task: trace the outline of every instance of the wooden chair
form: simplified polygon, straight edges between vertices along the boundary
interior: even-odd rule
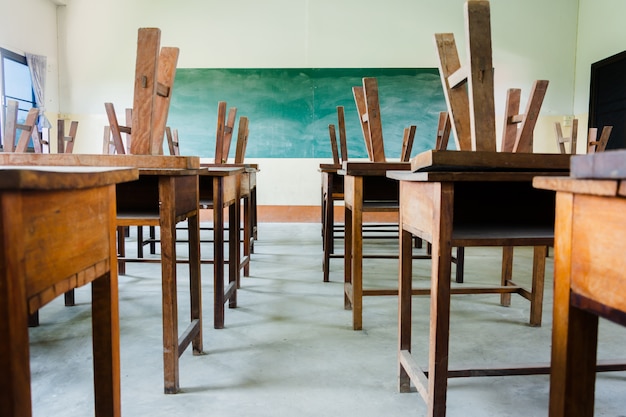
[[[240,198],[243,205],[243,255],[239,261],[239,268],[243,270],[244,276],[249,276],[250,257],[253,250],[254,236],[253,230],[256,226],[252,217],[256,218],[256,197],[253,201],[252,192],[256,192],[251,185],[251,177],[250,172],[241,177],[240,192]],[[226,101],[219,101],[218,106],[216,129],[216,142],[214,164],[219,165],[232,165],[229,161],[229,155],[236,122],[237,108],[232,106],[227,112],[227,105]],[[234,165],[244,165],[245,153],[249,132],[249,122],[247,117],[241,116],[239,121]],[[208,180],[201,178],[201,192],[200,201],[201,209],[214,210],[213,198]],[[203,181],[206,192],[202,192]],[[240,287],[240,281],[236,285]],[[206,230],[212,228],[202,228]]]
[[[525,113],[521,114],[519,113],[521,89],[509,89],[507,93],[504,126],[501,149],[502,152],[521,152],[532,153],[533,147],[533,133],[540,110],[549,82],[546,80],[536,80],[533,85],[527,105]]]
[[[65,120],[59,119],[57,123],[57,138],[58,136],[57,145],[58,153],[73,153],[73,149],[78,126],[78,121],[72,121],[69,130],[68,135],[65,135]]]
[[[560,121],[554,123],[555,128],[556,142],[558,147],[561,154],[576,154],[577,142],[578,119],[572,119],[571,132],[570,136],[566,137],[563,136],[563,132]],[[569,152],[566,149],[565,144],[570,143]]]
[[[601,133],[600,139],[596,141],[597,137],[597,128],[589,128],[588,142],[587,153],[595,153],[604,151],[608,142],[613,126],[604,126]]]
[[[180,155],[179,143],[178,134],[178,129],[171,129],[170,127],[166,127],[166,136],[170,155]]]
[[[11,100],[7,100],[7,118],[5,123],[5,127],[3,144],[4,152],[26,152],[30,139],[32,138],[35,152],[41,153],[41,144],[36,124],[38,115],[38,111],[35,107],[29,110],[24,123],[18,123],[18,119],[19,105],[17,101]],[[22,131],[17,139],[17,130]]]

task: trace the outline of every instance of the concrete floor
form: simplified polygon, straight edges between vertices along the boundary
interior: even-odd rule
[[[205,355],[195,357],[188,351],[182,355],[180,374],[181,392],[175,395],[163,395],[159,264],[128,264],[126,275],[120,277],[122,412],[124,416],[256,416],[315,416],[404,417],[425,415],[426,406],[417,392],[400,394],[397,389],[397,297],[366,297],[364,303],[364,331],[351,330],[351,312],[343,310],[343,260],[332,260],[331,283],[322,283],[320,225],[312,223],[259,224],[259,236],[252,259],[250,278],[243,278],[238,296],[239,308],[226,310],[226,329],[216,330],[212,328],[212,266],[203,264],[204,339]],[[77,306],[68,309],[59,298],[41,310],[41,326],[30,330],[34,416],[93,416],[89,287],[77,290]],[[543,322],[541,329],[528,327],[529,305],[523,298],[514,296],[511,307],[500,307],[496,295],[460,295],[453,298],[450,349],[450,367],[547,362],[550,355],[552,292],[552,259],[548,259]],[[449,379],[448,416],[547,416],[549,376],[522,376]],[[626,372],[597,375],[596,416],[626,416]],[[500,250],[469,248],[466,253],[466,282],[498,282]],[[600,326],[599,359],[623,358],[626,330],[603,320]],[[414,354],[426,365],[429,300],[425,297],[414,298]],[[366,286],[397,286],[397,260],[365,260]],[[516,282],[529,282],[531,249],[516,249],[515,268]],[[414,261],[415,285],[428,285],[430,261]],[[179,266],[180,318],[188,317],[188,301],[185,295],[185,265]],[[367,243],[367,251],[396,250],[397,240]],[[203,254],[210,254],[209,244],[203,244]]]

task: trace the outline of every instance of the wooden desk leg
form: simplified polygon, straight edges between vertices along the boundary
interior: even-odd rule
[[[598,317],[571,306],[571,257],[572,249],[571,245],[573,208],[573,194],[557,192],[556,205],[555,236],[565,237],[555,239],[554,266],[554,302],[552,332],[549,417],[582,417],[593,416],[596,366]]]
[[[95,415],[99,417],[117,417],[121,416],[120,360],[119,317],[118,282],[114,262],[109,273],[97,279],[92,282],[92,318],[94,377]],[[116,220],[113,214],[113,222]]]
[[[224,235],[223,194],[223,183],[221,178],[213,178],[213,194],[214,250],[214,262],[213,266],[214,274],[214,329],[222,329],[224,326],[224,305],[225,301],[224,282]]]
[[[179,377],[178,320],[177,291],[176,262],[176,248],[175,192],[174,177],[159,177],[160,214],[162,286],[163,341],[164,379],[164,390],[167,395],[179,392]]]
[[[250,266],[252,239],[252,221],[250,216],[252,212],[250,195],[246,196],[248,197],[243,198],[243,238],[244,242],[243,247],[243,256],[247,260],[243,270],[244,277],[249,277],[250,273]]]
[[[252,224],[253,242],[258,239],[258,220],[257,203],[256,186],[251,187],[250,193],[252,212]],[[251,249],[251,253],[254,253],[254,243],[252,243]]]
[[[3,251],[0,254],[0,318],[0,370],[0,410],[8,416],[32,416],[30,378],[29,341],[25,281],[18,278],[25,276],[25,262],[18,262],[23,256],[23,239],[18,231],[24,230],[20,226],[22,219],[21,213],[23,209],[20,198],[8,200],[7,204],[10,208],[10,219],[4,218],[7,214],[3,214],[0,226]],[[14,228],[7,226],[7,220],[14,224]],[[9,233],[13,228],[17,233]]]
[[[362,316],[363,294],[363,252],[362,229],[363,203],[363,177],[354,177],[354,186],[352,216],[352,297],[353,330],[362,330]]]
[[[568,315],[558,317],[559,323],[553,322],[553,334],[558,331],[561,336],[567,339],[566,345],[561,343],[552,349],[552,367],[550,383],[550,417],[592,417],[594,413],[594,403],[597,351],[598,316],[579,309],[570,305]]]
[[[344,309],[348,310],[352,309],[352,231],[352,218],[353,214],[351,206],[351,202],[346,202],[344,209],[345,228],[344,233],[344,245],[345,249],[344,258]]]
[[[203,350],[202,321],[202,295],[201,280],[200,227],[198,213],[187,219],[188,225],[188,237],[190,288],[190,294],[191,298],[190,302],[191,322],[198,320],[198,333],[192,341],[192,348],[194,356],[202,354]]]
[[[235,286],[235,288],[239,288],[240,284],[240,242],[239,238],[240,218],[240,209],[239,200],[237,197],[234,202],[229,207],[229,286]],[[233,290],[232,296],[229,299],[229,308],[237,308],[237,291]]]
[[[430,319],[429,354],[428,393],[428,417],[443,417],[446,413],[448,361],[449,345],[451,254],[452,228],[452,220],[454,193],[453,184],[447,183],[437,184],[441,188],[439,194],[435,193],[434,198],[434,212],[432,254]]]
[[[404,230],[400,221],[400,254],[399,277],[399,302],[398,306],[399,326],[399,354],[404,351],[411,352],[412,300],[412,234]],[[399,366],[399,391],[402,393],[410,392],[410,378],[401,363]]]
[[[327,189],[325,193],[323,193],[323,252],[324,250],[323,259],[323,282],[329,282],[330,256],[333,252],[334,228],[334,220],[332,190],[333,184],[332,175],[324,172],[324,180],[327,181]]]

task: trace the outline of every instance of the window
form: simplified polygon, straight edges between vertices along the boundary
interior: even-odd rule
[[[30,72],[27,64],[26,57],[4,49],[0,47],[0,72],[2,80],[1,88],[2,104],[2,111],[0,115],[0,145],[2,145],[6,115],[7,100],[16,100],[19,104],[18,119],[18,123],[23,123],[29,110],[36,105],[31,78]],[[20,132],[18,131],[16,136],[19,137]]]

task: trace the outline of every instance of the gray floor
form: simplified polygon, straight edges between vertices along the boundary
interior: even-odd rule
[[[197,357],[186,351],[182,356],[180,374],[181,392],[175,395],[163,395],[159,264],[128,264],[126,275],[120,277],[122,411],[124,416],[318,416],[401,417],[426,415],[425,405],[418,393],[399,394],[397,388],[397,297],[367,297],[364,302],[364,331],[351,330],[351,312],[343,310],[342,260],[332,260],[331,283],[322,283],[320,224],[260,224],[249,278],[244,278],[238,296],[239,308],[226,310],[226,329],[216,330],[212,327],[212,266],[203,265],[204,339],[205,354]],[[77,293],[78,305],[67,309],[59,298],[41,310],[41,326],[30,330],[34,416],[93,416],[89,288],[81,288]],[[552,259],[548,259],[543,325],[540,329],[527,326],[530,305],[520,297],[514,297],[510,308],[500,307],[496,295],[457,296],[453,297],[450,350],[450,366],[548,362],[550,353],[552,290]],[[450,379],[448,393],[448,416],[547,416],[549,376]],[[596,416],[626,416],[626,373],[603,373],[597,377]],[[496,249],[467,249],[466,260],[466,281],[492,283],[498,281],[500,252]],[[417,296],[414,300],[414,354],[426,365],[429,299]],[[600,330],[599,358],[623,358],[626,330],[602,320]],[[365,260],[366,286],[397,286],[397,260]],[[516,249],[515,268],[516,281],[529,282],[531,249]],[[429,260],[415,261],[414,284],[428,286]],[[188,313],[184,274],[187,267],[179,266],[181,326]],[[367,251],[396,250],[397,241],[367,243]],[[208,244],[203,244],[203,254],[211,253]]]

